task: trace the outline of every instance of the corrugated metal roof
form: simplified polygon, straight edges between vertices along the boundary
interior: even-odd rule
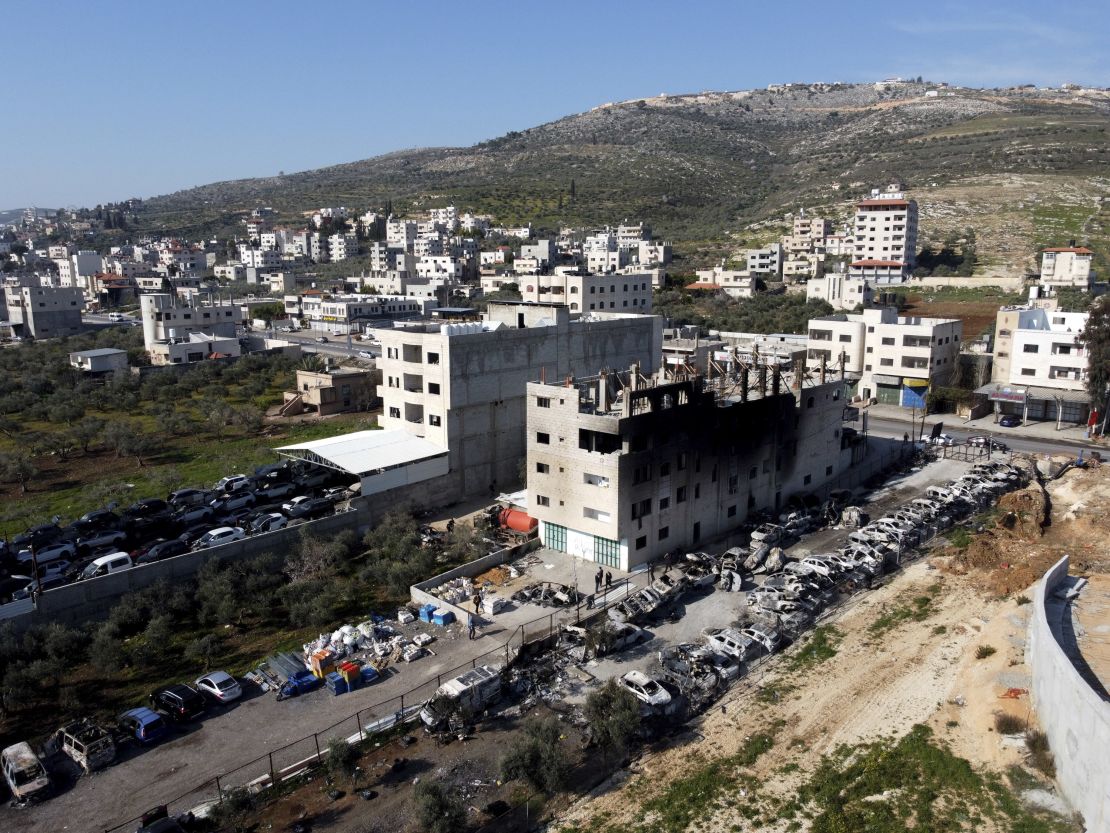
[[[317,462],[361,476],[448,454],[446,449],[400,429],[360,431],[314,441],[277,448],[277,452],[285,456]]]

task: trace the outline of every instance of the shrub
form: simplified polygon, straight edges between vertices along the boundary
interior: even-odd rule
[[[501,772],[504,780],[523,779],[537,790],[552,793],[565,786],[569,766],[562,742],[562,728],[557,717],[550,717],[529,721],[501,760]]]
[[[629,691],[618,684],[615,679],[611,679],[600,688],[592,692],[587,699],[584,711],[593,740],[607,756],[610,752],[624,753],[638,730],[640,722],[638,701]]]
[[[1016,604],[1020,606],[1031,603],[1031,599],[1023,594],[1016,597]]]
[[[1026,731],[1027,725],[1025,720],[1015,715],[1000,712],[995,714],[995,729],[999,734],[1008,735],[1020,734]]]
[[[325,766],[329,774],[334,778],[353,775],[359,756],[357,751],[346,739],[337,737],[329,740],[325,760]]]
[[[1045,733],[1038,730],[1028,730],[1025,736],[1026,745],[1029,752],[1029,764],[1049,778],[1055,778],[1056,773],[1054,759]]]
[[[975,655],[977,659],[985,659],[995,654],[997,650],[992,646],[983,644],[977,647]]]
[[[414,788],[414,800],[420,825],[428,833],[456,833],[466,828],[466,812],[459,801],[439,785],[429,781],[422,781]]]

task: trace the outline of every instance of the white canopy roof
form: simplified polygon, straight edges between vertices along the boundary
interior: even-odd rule
[[[401,429],[388,430],[366,430],[274,449],[281,455],[314,463],[358,475],[363,476],[410,464],[419,461],[447,455],[447,450],[428,441],[412,435]]]

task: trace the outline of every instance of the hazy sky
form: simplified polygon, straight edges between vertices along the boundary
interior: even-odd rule
[[[146,197],[220,180],[298,171],[418,146],[466,145],[614,101],[666,93],[743,89],[790,81],[867,81],[897,75],[975,86],[1084,84],[1110,86],[1110,3],[1100,0],[942,2],[934,4],[861,4],[749,0],[656,2],[502,0],[326,3],[236,0],[56,2],[5,4],[3,10],[4,119],[0,123],[0,209],[92,204],[135,196]]]

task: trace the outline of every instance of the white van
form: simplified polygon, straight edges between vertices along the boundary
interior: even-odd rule
[[[132,568],[133,563],[129,554],[121,551],[96,558],[86,566],[77,580],[84,580],[102,576]]]
[[[110,322],[121,322],[129,320],[127,315],[123,313],[117,312],[112,312],[107,315]]]
[[[41,799],[49,792],[50,786],[49,776],[43,765],[28,743],[22,742],[5,748],[0,755],[0,767],[15,802],[20,803]]]

